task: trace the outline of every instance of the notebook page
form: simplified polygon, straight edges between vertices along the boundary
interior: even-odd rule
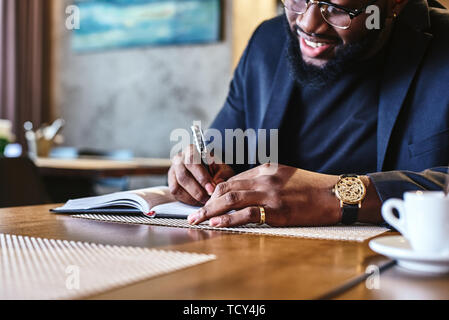
[[[152,210],[156,212],[156,216],[175,216],[186,217],[200,209],[200,207],[191,206],[180,202],[173,202],[169,203],[161,204],[157,206],[152,208]]]
[[[122,205],[126,205],[140,210],[143,212],[148,212],[149,210],[148,204],[140,197],[134,194],[127,192],[118,192],[120,193],[115,193],[101,196],[82,198],[70,200],[63,206],[56,209],[61,210],[88,209],[107,207],[114,206]]]
[[[62,207],[55,209],[58,210],[77,210],[81,209],[83,210],[90,209],[105,208],[115,206],[126,206],[138,209],[144,213],[150,212],[153,207],[163,203],[167,203],[176,201],[170,192],[168,187],[164,186],[159,187],[155,187],[143,189],[120,192],[104,195],[70,200]]]
[[[128,193],[132,193],[137,195],[145,200],[148,204],[150,209],[153,210],[157,206],[166,203],[175,202],[176,200],[169,190],[169,188],[165,186],[161,186],[159,187],[155,187],[143,189],[128,191]]]

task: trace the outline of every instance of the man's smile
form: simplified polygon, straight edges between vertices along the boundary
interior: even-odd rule
[[[340,44],[340,41],[332,40],[328,39],[324,39],[324,37],[309,36],[299,28],[295,29],[300,43],[300,47],[303,58],[308,59],[306,58],[325,60],[332,58],[334,52],[336,47]]]
[[[335,47],[334,45],[329,44],[325,43],[306,40],[306,39],[301,37],[300,40],[300,46],[303,57],[314,58],[318,58]]]

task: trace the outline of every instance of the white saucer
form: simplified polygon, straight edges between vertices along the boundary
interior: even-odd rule
[[[372,250],[378,253],[386,256],[397,261],[397,264],[402,267],[407,269],[424,273],[436,274],[449,273],[449,254],[442,255],[422,253],[418,253],[413,251],[407,239],[402,236],[387,236],[374,239],[369,242],[369,245]]]

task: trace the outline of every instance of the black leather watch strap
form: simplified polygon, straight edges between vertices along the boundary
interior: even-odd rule
[[[352,178],[350,177],[354,178],[356,178],[360,177],[356,174],[344,174],[340,177],[343,178]]]
[[[357,222],[358,216],[359,207],[356,203],[356,205],[344,204],[342,208],[342,220],[341,222],[346,225],[351,225]]]

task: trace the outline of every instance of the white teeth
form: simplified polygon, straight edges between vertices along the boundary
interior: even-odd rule
[[[321,43],[305,40],[307,39],[304,39],[305,43],[309,46],[315,48],[321,47],[322,46],[327,44],[325,43]]]

